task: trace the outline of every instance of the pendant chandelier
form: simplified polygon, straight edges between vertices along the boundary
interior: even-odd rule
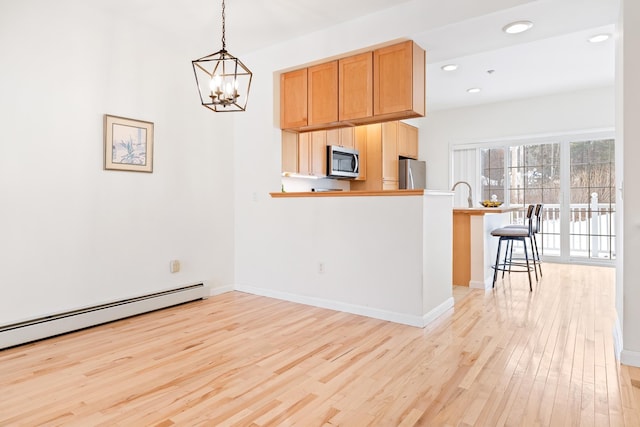
[[[222,0],[222,49],[214,53],[192,61],[196,81],[202,105],[216,112],[245,111],[252,78],[252,73],[240,60],[226,51],[225,26],[225,2]]]

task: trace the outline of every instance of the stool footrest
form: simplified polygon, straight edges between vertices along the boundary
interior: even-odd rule
[[[532,262],[528,267],[526,263],[511,262],[501,263],[497,265],[492,265],[491,268],[498,271],[515,272],[521,272],[534,271],[534,266]]]

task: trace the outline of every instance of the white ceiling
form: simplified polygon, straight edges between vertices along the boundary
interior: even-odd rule
[[[427,50],[427,105],[430,110],[460,107],[600,86],[613,85],[615,72],[615,25],[617,21],[619,4],[617,0],[539,0],[527,4],[471,19],[416,35],[414,39]],[[534,22],[533,28],[525,33],[510,36],[501,30],[507,23],[525,19]],[[600,33],[612,33],[612,38],[600,45],[587,42],[588,37]],[[448,73],[441,70],[441,66],[450,63],[459,64],[458,70]],[[470,94],[465,90],[472,87],[482,88],[480,93]]]
[[[602,32],[614,33],[619,11],[619,0],[226,0],[226,35],[229,49],[237,56],[345,22],[407,3],[415,3],[428,12],[407,28],[407,36],[427,50],[427,108],[431,111],[614,84],[615,42],[613,38],[601,44],[586,43],[587,36]],[[219,45],[221,0],[111,0],[96,6],[114,12],[123,10],[148,24],[164,29],[203,55]],[[534,26],[530,31],[517,35],[504,34],[501,29],[506,23],[524,19],[534,21]],[[439,68],[446,63],[458,63],[459,69],[447,74]],[[481,93],[470,94],[465,91],[471,87],[482,87]],[[196,39],[200,44],[194,48]]]

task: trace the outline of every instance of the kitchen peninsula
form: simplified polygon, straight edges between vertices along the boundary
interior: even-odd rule
[[[519,209],[514,207],[475,207],[471,208],[453,208],[453,285],[468,286],[474,288],[488,289],[492,287],[493,270],[492,266],[495,262],[498,239],[491,236],[491,231],[509,223],[509,212]]]
[[[280,127],[282,131],[282,190],[286,189],[284,179],[314,179],[304,184],[286,182],[288,189],[293,187],[302,191],[272,193],[269,208],[273,210],[273,232],[279,243],[266,254],[264,263],[274,265],[286,265],[286,269],[268,271],[278,288],[269,290],[244,288],[249,292],[307,304],[422,327],[453,306],[452,289],[452,219],[453,193],[423,190],[400,190],[399,159],[418,159],[418,129],[400,120],[425,116],[425,51],[411,40],[389,42],[286,70],[280,74]],[[336,178],[350,177],[350,181],[326,182]],[[326,191],[328,186],[344,191]]]
[[[267,296],[353,313],[414,326],[422,327],[453,306],[451,273],[452,269],[452,218],[453,194],[449,192],[422,190],[398,190],[394,191],[361,191],[282,193],[271,193],[270,207],[276,213],[272,232],[282,240],[269,258],[287,260],[287,270],[278,272],[278,289],[269,291]],[[262,290],[253,288],[246,290],[260,295]]]

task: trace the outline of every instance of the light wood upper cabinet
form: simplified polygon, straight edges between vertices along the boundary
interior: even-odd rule
[[[298,174],[305,175],[322,177],[326,176],[326,131],[316,131],[312,132],[298,133]]]
[[[368,118],[373,115],[373,52],[366,52],[361,54],[339,59],[339,121],[345,121]]]
[[[398,162],[399,158],[398,151],[398,121],[393,121],[391,122],[386,122],[382,124],[382,177],[383,183],[395,183],[395,188],[397,189],[399,179],[398,170]],[[384,189],[394,189],[392,188],[383,188]]]
[[[282,132],[282,173],[299,173],[298,162],[298,134],[291,132]]]
[[[399,156],[414,159],[418,159],[418,128],[407,124],[403,122],[398,122],[398,152]]]
[[[365,158],[365,164],[366,170],[364,179],[352,181],[351,186],[351,190],[359,190],[372,191],[398,189],[398,162],[397,139],[397,122],[389,122],[391,123],[374,124],[363,126],[359,126],[356,131],[356,141],[360,141],[366,137],[366,146],[365,153],[360,156],[362,166],[362,159]]]
[[[354,143],[354,147],[359,153],[359,174],[357,178],[354,179],[357,181],[362,181],[366,180],[367,176],[367,131],[366,126],[359,126],[354,128],[346,128],[353,130]]]
[[[307,108],[308,100],[308,85],[307,68],[297,70],[281,74],[280,79],[280,125],[281,129],[292,129],[307,126],[308,120]]]
[[[312,175],[311,154],[311,133],[299,133],[298,136],[298,173],[301,175]]]
[[[318,132],[325,132],[326,134],[326,139],[325,141],[327,146],[332,145],[336,145],[340,146],[341,144],[341,130],[339,129],[330,129],[332,130],[320,131],[315,131]]]
[[[308,131],[366,124],[425,116],[425,51],[411,40],[393,45],[286,73],[281,74],[280,128],[299,131]]]
[[[351,190],[362,191],[373,191],[382,190],[382,128],[381,124],[370,124],[356,127],[356,142],[366,144],[365,153],[360,155],[360,161],[362,166],[363,157],[365,160],[366,170],[364,179],[360,179],[352,181],[350,186]]]
[[[326,130],[326,145],[335,145],[347,148],[354,149],[355,147],[355,127],[348,127],[346,128],[334,129]]]
[[[308,68],[308,126],[315,126],[333,123],[338,121],[338,61],[332,61]]]
[[[351,190],[363,190],[367,191],[390,190],[398,189],[399,185],[398,164],[400,154],[400,146],[411,147],[406,154],[412,154],[412,150],[416,151],[415,159],[417,155],[418,128],[406,124],[398,121],[392,121],[361,126],[356,126],[356,147],[360,152],[361,177],[357,180],[351,182]],[[415,140],[415,146],[411,143],[401,143],[401,138]]]
[[[425,112],[425,51],[412,41],[405,42],[377,49],[373,53],[373,75],[374,87],[373,92],[374,116],[382,120],[387,120],[397,118],[406,118],[424,116]]]
[[[355,149],[355,127],[348,127],[339,129],[340,136],[339,141],[339,145],[346,148]]]
[[[311,172],[312,175],[322,177],[327,175],[326,166],[326,158],[327,152],[326,145],[326,132],[322,131],[311,132]]]

